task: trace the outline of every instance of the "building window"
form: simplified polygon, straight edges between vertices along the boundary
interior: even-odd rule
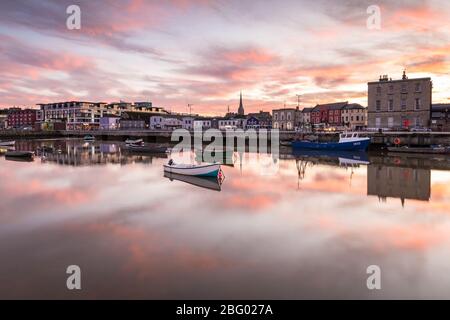
[[[388,127],[391,128],[394,126],[394,119],[393,117],[389,117],[388,120]]]
[[[381,126],[381,118],[376,118],[375,121],[375,126],[378,128],[382,127]]]
[[[389,91],[392,92],[394,91],[394,86],[392,85],[389,86]]]
[[[407,87],[406,84],[402,84],[401,88],[402,92],[406,92],[407,91]]]
[[[404,97],[401,101],[401,108],[402,110],[406,110],[406,108],[407,102],[405,98]]]
[[[394,100],[392,99],[389,100],[389,105],[388,107],[389,111],[393,111],[394,109]]]
[[[415,87],[415,91],[418,92],[422,91],[421,90],[421,83],[416,83]]]
[[[378,100],[376,102],[376,111],[381,111],[381,102],[382,101]]]
[[[292,130],[293,127],[291,122],[288,122],[287,125],[287,130]]]
[[[278,114],[275,114],[274,116],[274,120],[277,121],[278,119]]]
[[[415,109],[418,110],[419,110],[421,105],[421,101],[420,98],[416,98],[415,101]]]
[[[377,94],[381,94],[381,88],[379,85],[377,88]]]

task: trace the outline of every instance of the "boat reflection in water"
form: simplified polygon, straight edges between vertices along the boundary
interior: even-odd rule
[[[211,190],[217,191],[221,191],[222,181],[223,183],[223,178],[207,177],[194,176],[190,176],[173,173],[168,172],[164,171],[164,177],[168,178],[171,181],[176,180],[180,181],[199,187]]]
[[[343,163],[366,164],[370,163],[369,162],[369,158],[367,153],[363,151],[357,151],[353,152],[351,151],[328,151],[312,150],[308,150],[294,149],[293,154],[295,158],[302,158],[321,159],[323,160],[328,159],[333,162],[333,159],[336,164]]]

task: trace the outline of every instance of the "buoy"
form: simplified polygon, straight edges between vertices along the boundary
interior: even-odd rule
[[[400,137],[399,139],[398,137],[394,139],[394,143],[395,145],[399,145],[401,142]]]

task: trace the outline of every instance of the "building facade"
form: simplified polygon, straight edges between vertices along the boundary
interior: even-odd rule
[[[98,102],[99,103],[78,101],[70,101],[66,102],[62,102],[45,104],[39,104],[41,110],[38,121],[55,120],[62,120],[67,122],[67,130],[75,130],[98,129],[100,124],[100,119],[104,114],[108,114],[112,113],[108,109],[106,103]]]
[[[431,119],[431,128],[433,131],[446,132],[450,132],[450,104],[433,104],[432,106]]]
[[[120,119],[120,129],[123,130],[141,130],[146,129],[147,126],[145,121],[143,120],[136,120]]]
[[[257,113],[249,113],[247,116],[247,120],[246,127],[259,128],[263,128],[268,129],[272,128],[272,116],[269,112],[261,111]]]
[[[195,118],[193,117],[183,117],[181,118],[182,124],[182,128],[188,130],[193,130],[193,127]]]
[[[312,124],[323,124],[329,126],[342,126],[342,120],[341,113],[344,107],[348,105],[348,102],[336,102],[338,103],[320,104],[316,105],[311,111],[310,120]]]
[[[210,129],[212,124],[212,120],[207,118],[196,118],[193,122],[193,126],[194,130],[205,130]]]
[[[288,131],[295,130],[297,119],[297,113],[298,109],[294,108],[284,108],[282,109],[277,109],[272,111],[272,126],[274,129],[278,129],[282,131]]]
[[[404,71],[402,80],[395,80],[389,79],[387,75],[380,77],[379,82],[368,82],[368,127],[380,129],[408,129],[414,127],[430,127],[432,96],[432,83],[431,78],[424,78],[408,79]]]
[[[104,116],[100,118],[99,126],[101,130],[115,130],[119,129],[120,123],[120,117],[115,115],[104,115]]]
[[[17,128],[34,127],[37,120],[38,110],[34,109],[29,109],[11,108],[8,112],[6,121],[7,123],[7,127],[13,128]]]
[[[149,118],[152,115],[168,115],[168,112],[162,108],[154,107],[151,102],[138,102],[132,103],[123,101],[110,103],[78,101],[61,102],[44,104],[39,104],[40,110],[37,117],[39,121],[43,122],[48,120],[63,121],[67,122],[67,130],[100,129],[100,119],[106,115],[122,116],[125,120],[135,120],[139,121],[144,120],[148,126]]]
[[[219,129],[220,130],[226,130],[230,129],[232,130],[241,129],[245,129],[246,127],[247,119],[239,117],[232,117],[228,118],[219,119],[218,123]]]
[[[0,109],[0,130],[3,130],[8,128],[8,124],[7,121],[9,110],[7,109]]]
[[[360,130],[364,129],[367,125],[367,108],[364,107],[358,104],[349,104],[344,106],[341,112],[341,122],[347,129],[354,130]]]

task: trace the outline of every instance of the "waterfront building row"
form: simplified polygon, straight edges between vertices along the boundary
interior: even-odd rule
[[[339,103],[319,104],[311,108],[303,108],[301,111],[299,107],[295,108],[285,108],[273,110],[273,127],[277,129],[289,131],[294,130],[310,130],[314,127],[326,127],[339,128],[353,130],[360,130],[366,127],[367,123],[367,109],[358,104],[350,104],[347,102],[337,102]]]

